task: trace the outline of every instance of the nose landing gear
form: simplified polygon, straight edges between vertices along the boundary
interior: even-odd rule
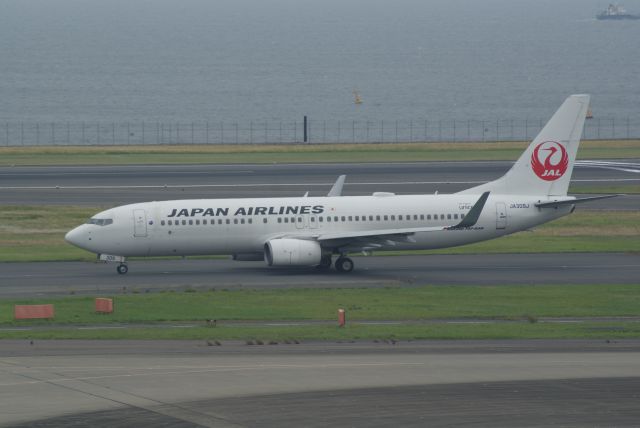
[[[118,274],[124,275],[125,274],[128,272],[128,267],[126,264],[122,263],[118,265],[116,269],[117,269]]]

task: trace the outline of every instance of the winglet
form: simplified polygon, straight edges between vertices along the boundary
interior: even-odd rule
[[[477,222],[479,218],[490,193],[491,192],[487,191],[482,194],[481,196],[461,222],[456,225],[450,227],[447,229],[457,229],[466,228],[474,226]]]
[[[346,177],[346,175],[340,175],[337,179],[336,181],[327,195],[329,197],[341,196],[343,187]]]

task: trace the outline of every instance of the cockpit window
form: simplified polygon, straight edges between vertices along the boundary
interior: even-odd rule
[[[92,218],[87,221],[87,224],[92,224],[100,226],[104,226],[109,225],[113,223],[113,219],[104,219],[96,218]]]

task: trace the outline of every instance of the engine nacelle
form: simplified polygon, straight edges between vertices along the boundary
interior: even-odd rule
[[[264,247],[264,260],[270,266],[315,266],[320,264],[322,256],[322,250],[320,244],[316,241],[296,239],[275,239],[267,242]]]

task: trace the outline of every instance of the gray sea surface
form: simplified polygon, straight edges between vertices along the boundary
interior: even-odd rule
[[[64,122],[69,121],[271,121],[296,120],[305,115],[317,120],[445,119],[548,118],[569,93],[591,93],[594,114],[615,117],[640,116],[640,21],[597,21],[594,16],[609,3],[605,1],[563,0],[173,0],[0,0],[0,121]],[[640,13],[640,0],[629,0],[624,4],[630,12]],[[356,106],[352,90],[357,89],[364,103]]]

